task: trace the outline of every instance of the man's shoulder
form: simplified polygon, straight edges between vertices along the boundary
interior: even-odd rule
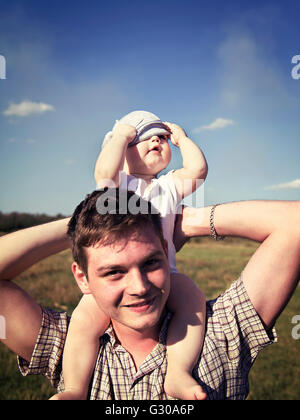
[[[207,394],[209,399],[246,399],[249,390],[248,375],[251,367],[260,350],[277,339],[275,331],[266,331],[246,292],[242,279],[240,278],[231,284],[229,288],[215,299],[207,301],[206,332],[201,356],[193,372],[195,378],[201,385]]]
[[[42,310],[42,321],[30,362],[18,357],[18,363],[20,371],[23,376],[32,375],[42,375],[46,376],[54,387],[57,387],[61,381],[62,361],[62,357],[70,319],[70,318],[66,312],[62,312],[52,309],[41,308]]]
[[[230,358],[233,359],[233,354],[238,359],[241,355],[241,348],[249,349],[253,361],[261,349],[270,344],[277,341],[276,329],[267,330],[263,324],[248,295],[241,276],[240,278],[233,282],[227,290],[216,298],[207,302],[207,334],[218,339],[220,344],[225,348],[227,352],[231,351]]]

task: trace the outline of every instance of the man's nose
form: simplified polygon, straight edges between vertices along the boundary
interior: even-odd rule
[[[151,287],[151,285],[147,278],[146,274],[144,273],[139,269],[133,269],[129,276],[127,291],[128,294],[133,295],[142,296],[148,293],[148,292]]]

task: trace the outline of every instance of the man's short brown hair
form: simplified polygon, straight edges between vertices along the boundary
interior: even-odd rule
[[[92,192],[87,196],[76,208],[69,222],[67,233],[71,240],[73,257],[87,276],[87,261],[84,248],[93,246],[99,243],[102,245],[108,245],[126,238],[136,232],[142,232],[148,227],[152,228],[159,238],[165,250],[165,243],[163,234],[160,214],[154,206],[131,191],[114,188],[106,188]]]

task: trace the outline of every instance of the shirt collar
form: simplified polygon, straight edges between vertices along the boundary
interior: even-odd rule
[[[119,346],[122,350],[124,348],[122,347],[117,339],[112,323],[111,322],[109,326],[101,338],[101,339],[107,342],[108,340],[111,344],[113,349],[119,348]],[[169,322],[170,322],[172,315],[170,312],[167,312],[163,320],[159,334],[159,339],[158,344],[166,345],[166,341]]]

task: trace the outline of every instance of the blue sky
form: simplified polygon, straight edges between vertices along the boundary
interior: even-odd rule
[[[0,0],[0,54],[6,61],[6,79],[0,79],[0,212],[20,211],[70,214],[78,202],[95,188],[93,170],[103,137],[117,119],[132,110],[147,109],[165,120],[180,124],[205,153],[210,168],[204,190],[204,204],[251,199],[300,200],[300,80],[292,77],[292,58],[300,53],[299,1],[194,1],[190,0],[114,1]],[[180,168],[181,162],[179,151],[174,149],[170,168]]]

